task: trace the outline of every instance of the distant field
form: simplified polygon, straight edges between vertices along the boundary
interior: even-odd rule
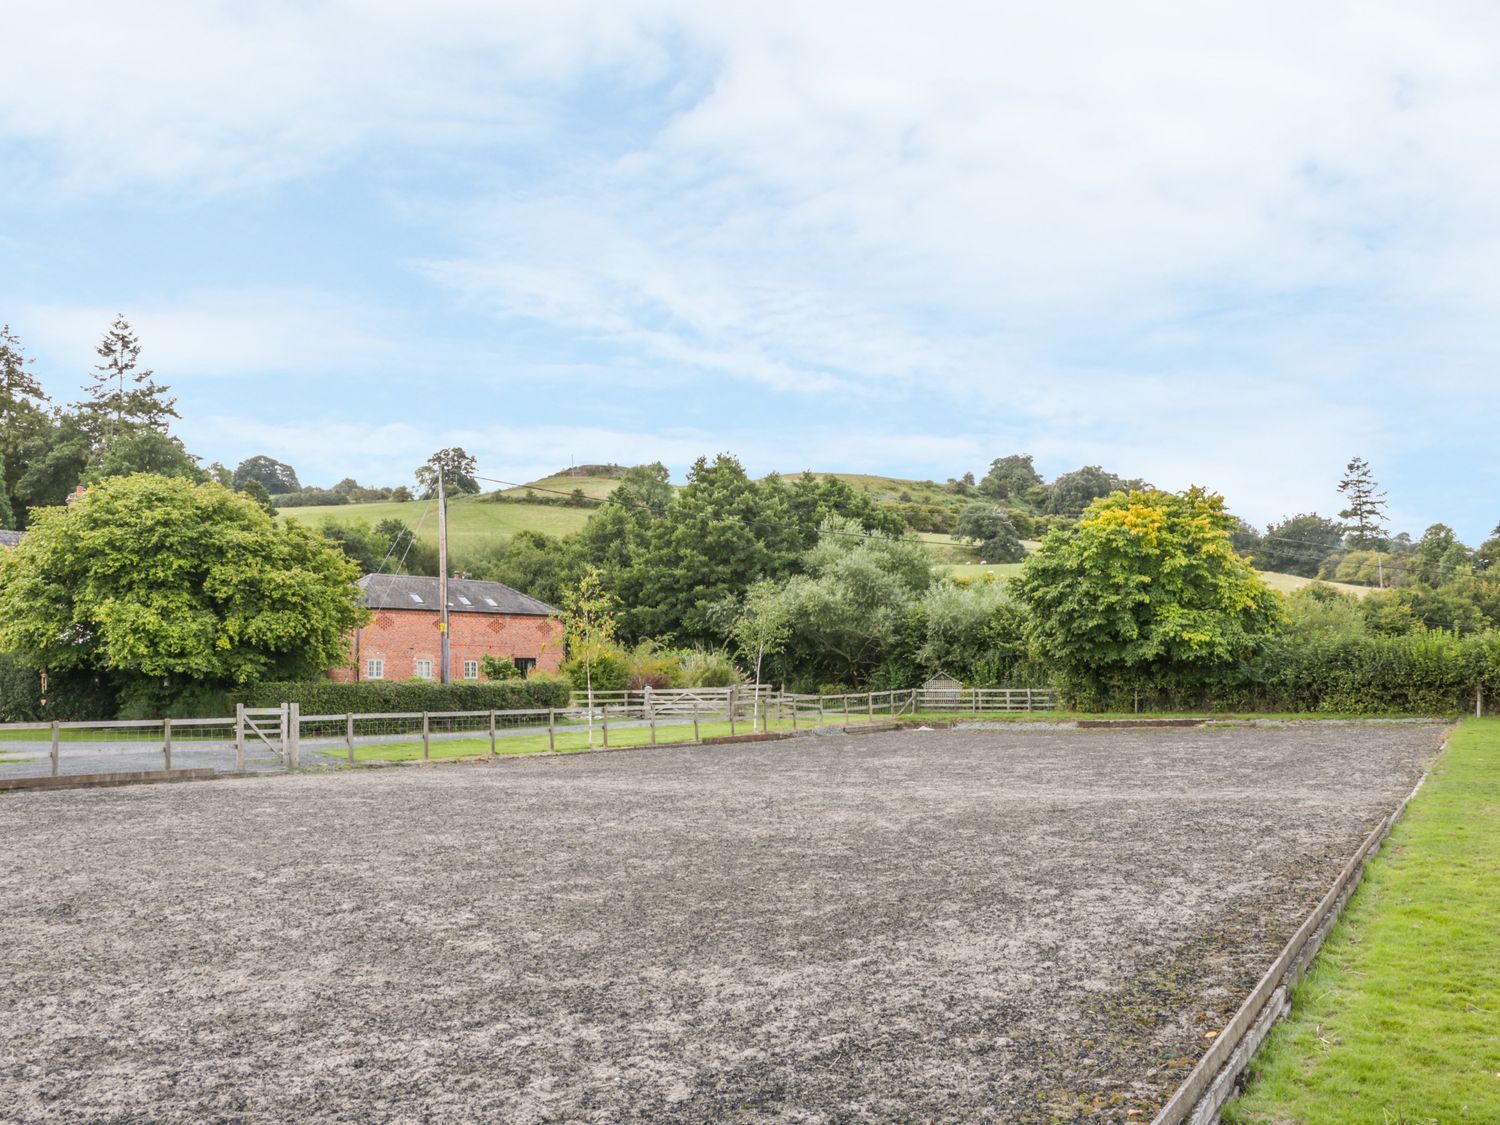
[[[596,506],[581,508],[537,504],[487,502],[478,497],[465,496],[452,499],[448,506],[449,540],[452,550],[459,554],[480,549],[487,544],[505,540],[525,529],[553,535],[569,534],[581,529]],[[290,508],[283,509],[282,514],[301,523],[317,526],[329,518],[343,525],[364,523],[371,526],[385,519],[395,518],[418,530],[418,538],[429,540],[435,539],[437,527],[436,505],[428,500]]]
[[[1275,572],[1258,572],[1261,578],[1274,589],[1284,592],[1292,592],[1305,586],[1316,580],[1294,575]],[[1324,582],[1324,584],[1342,592],[1362,598],[1373,591],[1372,587],[1336,582]]]
[[[610,495],[619,484],[619,479],[611,477],[594,477],[559,474],[534,481],[524,485],[502,489],[501,494],[509,496],[522,496],[528,489],[540,491],[545,494],[556,493],[572,493],[575,489],[580,490],[588,497],[602,499]]]
[[[860,474],[813,472],[813,476],[821,480],[831,478],[841,480],[856,491],[869,495],[876,499],[894,502],[907,502],[900,497],[905,492],[913,503],[954,504],[959,498],[945,490],[940,484],[933,482]],[[782,474],[788,479],[801,475],[799,471]]]

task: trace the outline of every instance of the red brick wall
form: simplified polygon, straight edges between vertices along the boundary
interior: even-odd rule
[[[478,660],[485,655],[506,658],[534,658],[537,671],[557,672],[563,661],[563,626],[556,618],[457,612],[450,612],[451,680],[462,681],[464,660]],[[433,662],[434,679],[440,679],[441,652],[438,614],[434,611],[384,609],[375,611],[371,623],[353,634],[350,643],[350,666],[333,670],[330,677],[341,682],[365,678],[366,661],[373,658],[385,660],[384,679],[413,679],[417,660],[427,659]]]

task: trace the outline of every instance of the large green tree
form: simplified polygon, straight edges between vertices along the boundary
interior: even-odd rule
[[[1148,489],[1116,494],[1092,503],[1076,529],[1050,532],[1011,589],[1030,612],[1028,631],[1037,653],[1077,685],[1103,689],[1125,686],[1171,687],[1201,682],[1249,657],[1278,627],[1284,617],[1279,598],[1231,548],[1235,522],[1220,497],[1196,487],[1177,494]]]
[[[441,472],[445,494],[450,495],[479,493],[480,487],[474,476],[477,461],[460,446],[440,449],[415,471],[416,480],[422,487],[422,498],[429,499],[437,496],[439,472]]]
[[[1118,491],[1127,491],[1146,487],[1141,480],[1125,480],[1096,465],[1084,467],[1058,476],[1049,487],[1045,508],[1048,513],[1069,516],[1079,515],[1092,501]]]
[[[954,537],[974,544],[986,563],[1004,563],[1020,561],[1026,553],[1009,516],[997,505],[973,504],[965,507],[954,530]]]
[[[256,455],[241,461],[233,473],[231,484],[237,490],[242,490],[249,480],[259,481],[272,496],[300,491],[301,487],[294,467],[265,455]]]
[[[48,398],[29,367],[31,361],[24,356],[21,344],[8,325],[0,326],[0,527],[14,527],[20,522],[25,506],[17,494],[17,485],[51,428],[47,412]]]
[[[123,678],[173,678],[221,685],[318,675],[346,659],[346,635],[367,616],[358,604],[355,568],[318,535],[294,525],[280,525],[250,500],[218,485],[144,474],[106,479],[80,494],[71,505],[43,510],[16,551],[0,553],[0,647],[39,669],[93,669]]]
[[[988,471],[978,484],[977,490],[987,496],[997,499],[1019,499],[1030,489],[1043,483],[1041,476],[1034,467],[1032,454],[1014,454],[993,460]]]
[[[1338,522],[1314,513],[1303,513],[1287,517],[1279,522],[1268,525],[1254,556],[1255,565],[1262,570],[1292,574],[1311,578],[1317,576],[1324,563],[1340,549],[1343,539],[1343,528]]]

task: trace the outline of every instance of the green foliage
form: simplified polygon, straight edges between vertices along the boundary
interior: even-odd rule
[[[480,669],[483,676],[487,681],[500,682],[523,679],[523,674],[512,659],[485,654],[480,659]]]
[[[769,581],[760,581],[751,586],[728,632],[744,657],[753,664],[754,682],[760,683],[764,656],[778,654],[784,650],[792,634],[792,616],[789,601],[781,596],[781,587]]]
[[[246,497],[268,515],[275,516],[278,510],[273,506],[269,493],[263,484],[255,480],[250,480],[237,492]]]
[[[1044,509],[1050,514],[1074,515],[1083,511],[1095,500],[1120,492],[1146,489],[1150,487],[1138,480],[1125,480],[1095,465],[1086,467],[1058,476],[1048,488]]]
[[[537,674],[526,679],[497,682],[466,682],[443,684],[432,681],[367,680],[342,684],[327,679],[258,683],[228,692],[229,706],[241,703],[250,707],[272,707],[287,703],[299,703],[303,715],[328,714],[440,711],[547,709],[567,706],[570,687],[564,679]]]
[[[11,655],[0,652],[0,722],[79,721],[116,718],[118,704],[115,689],[110,679],[103,674],[85,671],[44,673]]]
[[[629,666],[615,642],[617,597],[605,589],[601,573],[597,567],[589,566],[574,586],[563,591],[561,617],[565,631],[567,658],[562,670],[579,691],[624,691],[629,679]]]
[[[786,581],[780,595],[792,624],[792,636],[781,664],[793,682],[859,682],[901,649],[908,610],[931,585],[930,558],[920,544],[903,538],[859,535],[850,522],[829,518],[823,526],[817,546],[805,553],[801,573]]]
[[[95,449],[106,449],[116,438],[134,429],[151,429],[165,434],[171,418],[180,418],[175,409],[175,400],[168,395],[168,388],[153,381],[151,369],[139,369],[140,341],[128,323],[121,314],[106,332],[96,351],[103,361],[94,368],[84,401],[78,405],[78,416]]]
[[[476,493],[481,490],[474,474],[477,459],[467,454],[460,446],[437,450],[414,474],[422,489],[421,496],[424,500],[437,496],[439,472],[441,470],[445,492],[449,496]]]
[[[178,438],[153,429],[128,429],[109,438],[97,457],[95,465],[83,473],[79,483],[87,486],[106,478],[146,473],[169,477],[179,477],[197,482],[208,478]]]
[[[1026,553],[1010,517],[996,505],[972,504],[963,509],[954,532],[955,537],[975,544],[984,562],[991,563],[1021,562]]]
[[[681,659],[678,683],[678,687],[730,687],[741,683],[743,678],[729,654],[721,650],[695,649],[684,654]]]
[[[1006,584],[998,582],[955,583],[945,582],[934,585],[924,596],[912,621],[919,640],[915,655],[923,678],[944,672],[974,686],[1027,686],[1044,682],[1044,675],[1029,667],[1024,608],[1011,595]]]
[[[1333,573],[1334,580],[1344,583],[1375,586],[1384,581],[1387,585],[1393,582],[1399,573],[1387,552],[1372,550],[1354,550],[1342,557]]]
[[[1254,655],[1283,621],[1279,599],[1229,545],[1235,520],[1225,511],[1222,498],[1195,487],[1179,494],[1151,490],[1116,494],[1093,503],[1075,531],[1050,533],[1010,588],[1029,613],[1028,634],[1039,655],[1079,690],[1097,691],[1112,683],[1175,684],[1201,682]]]
[[[316,537],[300,528],[280,526],[250,501],[215,484],[139,475],[105,480],[81,495],[70,507],[43,510],[19,548],[0,556],[0,645],[36,668],[100,671],[111,674],[238,684],[272,675],[316,675],[346,659],[345,636],[366,616],[358,604],[354,568]]]
[[[569,657],[562,667],[563,674],[570,682],[574,691],[582,693],[624,691],[630,687],[631,667],[626,655],[617,645],[596,643]]]
[[[302,487],[295,471],[291,466],[264,455],[257,455],[242,461],[233,472],[231,484],[235,490],[242,490],[249,481],[254,480],[263,485],[270,494],[275,495],[300,491]]]
[[[19,526],[26,506],[17,491],[18,484],[52,427],[46,412],[48,399],[29,367],[30,361],[23,354],[19,340],[6,325],[0,327],[0,527],[11,528]]]
[[[977,492],[996,499],[1022,499],[1030,489],[1042,484],[1042,478],[1033,465],[1033,457],[1028,454],[1014,454],[992,461],[988,474],[977,484]]]
[[[1253,559],[1258,569],[1315,578],[1326,559],[1340,548],[1343,536],[1342,528],[1337,522],[1313,513],[1303,513],[1269,525]]]
[[[1360,457],[1354,457],[1347,465],[1346,472],[1338,487],[1348,506],[1339,513],[1350,533],[1351,545],[1357,548],[1373,547],[1384,539],[1386,494],[1379,491],[1369,464]]]

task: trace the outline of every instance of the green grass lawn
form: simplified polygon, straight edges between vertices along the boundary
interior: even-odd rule
[[[1293,994],[1294,1013],[1275,1030],[1256,1061],[1248,1091],[1225,1109],[1225,1121],[1249,1123],[1500,1122],[1500,719],[1466,721],[1362,882],[1311,971]]]
[[[449,501],[448,512],[450,548],[459,556],[481,550],[486,544],[505,540],[524,530],[543,532],[550,535],[570,534],[581,529],[596,506],[578,508],[556,505],[488,502],[477,496],[460,496]],[[395,517],[415,529],[420,524],[419,538],[435,542],[437,531],[436,506],[429,501],[416,500],[407,502],[378,502],[362,504],[284,508],[281,515],[316,527],[329,518],[342,525],[362,523],[372,527],[382,520]]]
[[[421,739],[409,741],[355,745],[355,760],[397,762],[418,760],[423,757]],[[472,757],[489,754],[490,745],[487,733],[460,739],[431,739],[430,754],[431,759]],[[549,751],[549,738],[544,730],[537,734],[502,736],[496,739],[496,753],[501,756],[519,756]],[[628,727],[612,726],[609,733],[609,748],[651,745],[650,727]],[[692,723],[679,723],[674,720],[672,724],[659,723],[656,734],[656,745],[689,742],[695,737]],[[590,748],[587,732],[571,727],[556,734],[556,752],[576,752]],[[773,732],[789,732],[794,728],[789,720],[757,724],[753,731],[748,718],[736,722],[733,733],[741,735],[769,730]],[[700,721],[698,731],[701,738],[725,737],[732,733],[728,721]],[[837,726],[868,721],[864,714],[826,716],[822,725]],[[347,750],[341,747],[327,747],[318,752],[324,756],[347,759]],[[800,716],[796,729],[806,730],[818,725],[815,716]],[[595,750],[603,747],[602,727],[596,723],[592,746]],[[875,721],[890,718],[876,711]]]

